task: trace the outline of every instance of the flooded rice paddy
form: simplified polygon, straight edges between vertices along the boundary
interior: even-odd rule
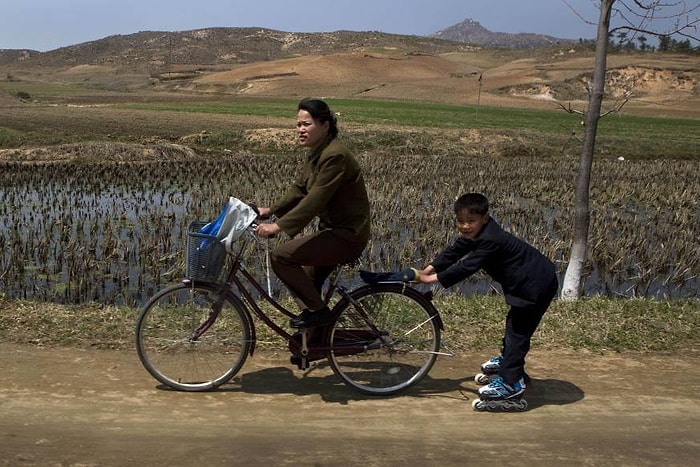
[[[103,162],[69,161],[0,161],[0,292],[6,297],[69,303],[98,302],[112,304],[139,305],[160,288],[181,278],[184,271],[184,249],[187,225],[194,220],[215,219],[229,195],[266,206],[285,190],[300,162],[302,156],[230,155],[206,158],[166,158],[147,161],[114,161],[105,153]],[[528,241],[555,261],[563,278],[568,254],[573,214],[573,191],[577,161],[569,159],[488,158],[436,156],[382,156],[360,155],[373,207],[373,239],[362,259],[363,269],[389,270],[410,266],[423,267],[455,237],[451,206],[455,197],[466,191],[481,191],[492,200],[492,216],[508,230]],[[699,293],[698,239],[700,235],[700,169],[695,161],[648,161],[626,162],[606,160],[595,162],[591,193],[592,219],[585,294],[615,297],[646,296],[665,298],[695,297]],[[264,243],[257,243],[246,265],[264,281]],[[494,286],[484,275],[467,280],[457,291],[484,293]]]

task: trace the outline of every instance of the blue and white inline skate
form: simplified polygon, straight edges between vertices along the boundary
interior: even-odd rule
[[[481,372],[476,374],[474,378],[475,382],[480,385],[486,385],[490,383],[492,378],[499,373],[500,368],[503,358],[500,354],[491,358],[485,362],[480,365]]]
[[[528,405],[526,400],[521,397],[527,387],[523,378],[522,378],[512,385],[507,384],[500,376],[493,376],[488,384],[478,389],[479,398],[472,402],[473,409],[477,411],[502,412],[521,412],[526,410]]]

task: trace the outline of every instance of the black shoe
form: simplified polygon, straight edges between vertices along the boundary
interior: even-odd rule
[[[289,323],[291,327],[295,328],[299,327],[294,324],[298,322],[304,321],[309,318],[309,317],[313,312],[307,309],[303,309],[299,315],[293,318],[291,318]]]
[[[305,310],[297,317],[290,320],[290,326],[294,328],[307,328],[329,324],[331,320],[331,312],[326,306],[320,310],[313,312],[309,310]]]
[[[290,359],[290,363],[297,366],[300,370],[304,370],[301,357],[295,356],[291,356]]]

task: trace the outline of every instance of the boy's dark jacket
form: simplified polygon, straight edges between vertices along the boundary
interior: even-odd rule
[[[553,284],[556,284],[556,272],[554,264],[532,246],[503,230],[496,221],[491,218],[474,240],[458,237],[454,243],[437,256],[431,263],[437,273],[440,284],[445,287],[450,287],[482,269],[501,284],[507,303],[512,306],[521,307],[534,304],[551,296]]]

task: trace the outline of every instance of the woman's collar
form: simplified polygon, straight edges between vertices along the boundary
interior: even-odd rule
[[[320,156],[324,149],[330,144],[334,137],[329,134],[317,148],[311,151],[308,157],[311,162],[315,162]]]

